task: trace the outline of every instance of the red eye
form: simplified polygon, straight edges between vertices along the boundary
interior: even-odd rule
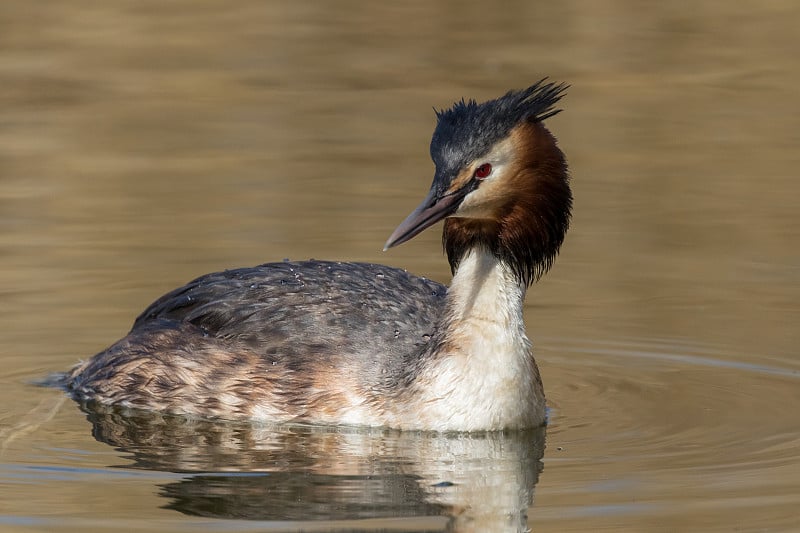
[[[488,163],[484,163],[477,168],[474,173],[475,178],[480,179],[484,179],[489,176],[492,170],[492,166]]]

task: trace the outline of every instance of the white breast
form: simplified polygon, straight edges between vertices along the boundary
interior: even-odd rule
[[[403,413],[401,425],[443,430],[491,430],[540,426],[544,422],[545,410],[544,395],[537,367],[531,352],[531,345],[525,333],[522,312],[525,290],[508,268],[490,253],[476,250],[465,256],[461,262],[448,291],[449,312],[452,318],[445,345],[446,353],[437,355],[430,367],[424,370],[417,381],[419,401],[414,403],[413,412]]]

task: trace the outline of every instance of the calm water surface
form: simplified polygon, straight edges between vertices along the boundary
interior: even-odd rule
[[[34,2],[7,0],[0,10],[0,529],[7,531],[329,531],[338,530],[457,531],[731,531],[800,530],[800,180],[797,32],[800,10],[795,2],[608,3],[514,2],[488,11],[478,3],[239,2]],[[390,253],[379,252],[388,234],[425,194],[433,172],[426,150],[437,109],[463,97],[487,98],[547,76],[573,84],[561,114],[548,121],[571,163],[576,200],[574,224],[554,270],[529,293],[526,317],[547,389],[551,422],[545,430],[503,435],[434,435],[376,430],[232,425],[139,414],[84,412],[59,392],[29,384],[101,349],[125,333],[139,311],[162,293],[202,273],[291,257],[372,261],[395,265],[446,282],[449,276],[435,228]]]

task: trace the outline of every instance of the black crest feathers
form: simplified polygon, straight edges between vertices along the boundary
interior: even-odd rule
[[[501,97],[481,103],[471,100],[461,100],[448,109],[436,111],[437,125],[432,138],[430,148],[431,156],[437,168],[437,173],[452,173],[472,161],[484,155],[499,140],[506,137],[513,127],[522,122],[537,122],[542,121],[560,112],[556,107],[569,85],[550,82],[545,78],[525,89],[514,91],[510,91]]]

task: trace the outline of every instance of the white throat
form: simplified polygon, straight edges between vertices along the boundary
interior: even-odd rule
[[[448,290],[448,310],[457,325],[477,325],[489,323],[510,327],[524,337],[524,328],[522,312],[526,288],[519,283],[510,269],[491,253],[482,249],[473,249],[461,260]]]
[[[461,261],[448,290],[447,312],[450,320],[442,349],[417,381],[426,408],[417,417],[432,418],[422,421],[424,427],[437,420],[441,430],[507,429],[538,426],[544,422],[544,396],[540,379],[523,322],[523,306],[526,289],[515,277],[511,269],[488,251],[476,249],[469,252]]]

